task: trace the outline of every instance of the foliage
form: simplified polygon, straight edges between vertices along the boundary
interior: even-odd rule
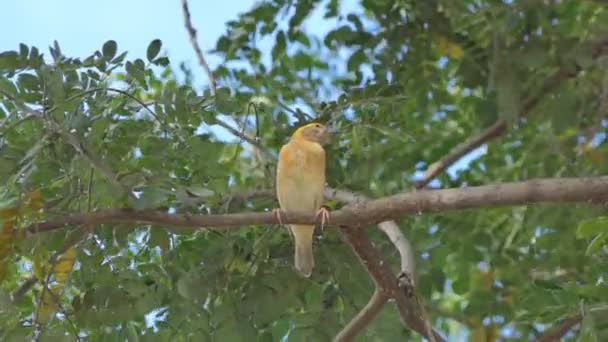
[[[607,174],[608,59],[594,57],[590,43],[608,29],[608,10],[597,1],[363,1],[356,7],[342,9],[340,1],[264,1],[228,24],[214,51],[225,62],[213,72],[220,86],[216,95],[197,93],[190,82],[179,83],[159,40],[151,42],[144,59],[129,60],[113,40],[104,43],[99,51],[84,59],[65,56],[57,42],[50,49],[50,57],[23,43],[17,50],[0,52],[0,165],[2,224],[0,239],[0,333],[3,340],[20,340],[39,333],[46,340],[79,335],[94,340],[246,340],[275,341],[288,334],[290,341],[329,340],[366,304],[374,289],[367,275],[334,229],[326,229],[316,242],[316,268],[311,280],[300,280],[292,268],[292,245],[287,233],[274,227],[251,226],[224,232],[202,231],[185,234],[161,226],[116,224],[90,228],[83,234],[73,226],[59,232],[22,236],[20,229],[39,219],[104,208],[129,207],[193,213],[214,213],[270,210],[277,205],[272,199],[231,200],[231,193],[271,188],[274,161],[221,129],[217,120],[229,120],[252,136],[258,131],[260,140],[274,155],[295,127],[314,118],[340,128],[341,133],[328,150],[328,185],[377,197],[409,190],[414,179],[453,147],[499,119],[509,120],[509,133],[474,152],[476,158],[445,173],[430,185],[447,188],[535,178]],[[483,340],[532,338],[563,317],[583,312],[582,332],[591,340],[608,339],[606,314],[608,245],[605,209],[586,206],[522,206],[408,217],[398,222],[417,250],[419,290],[436,327],[452,336]],[[360,340],[385,341],[419,337],[402,327],[394,307],[388,305],[364,332]],[[583,71],[573,80],[565,80],[520,121],[521,107],[526,98],[542,93],[543,83],[560,68]],[[369,228],[376,245],[397,271],[398,256],[384,235]],[[336,27],[320,36],[307,31],[309,16],[319,14]],[[7,296],[30,277],[36,277],[39,284],[14,306]]]

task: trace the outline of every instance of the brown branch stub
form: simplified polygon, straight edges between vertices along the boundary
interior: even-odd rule
[[[13,304],[18,303],[29,291],[32,287],[38,283],[38,278],[34,276],[31,276],[24,281],[24,283],[11,293],[10,297]]]
[[[183,17],[184,17],[184,24],[188,33],[189,38],[198,60],[198,62],[205,71],[209,80],[209,84],[211,95],[215,96],[217,92],[216,80],[209,66],[197,41],[197,33],[196,29],[192,26],[191,16],[187,0],[181,0]]]
[[[340,231],[342,235],[351,247],[372,279],[376,287],[376,291],[379,291],[381,296],[386,296],[394,299],[397,305],[402,320],[406,326],[412,329],[428,339],[430,339],[427,327],[422,319],[413,312],[414,304],[399,287],[396,277],[393,275],[367,237],[364,230],[359,227],[352,227],[340,226]],[[437,333],[433,331],[433,337],[435,341],[444,341],[443,337]]]
[[[608,176],[601,177],[540,179],[528,181],[471,187],[440,190],[425,190],[399,194],[365,202],[353,206],[349,206],[332,213],[331,225],[361,225],[376,224],[411,214],[430,212],[435,212],[539,203],[573,203],[604,204],[608,203]],[[26,234],[56,230],[67,226],[94,225],[109,223],[136,223],[165,225],[190,229],[206,227],[230,227],[250,225],[279,224],[276,216],[272,212],[211,215],[171,214],[160,211],[140,211],[132,209],[108,209],[89,213],[73,214],[53,220],[34,224],[26,228]],[[314,213],[302,212],[285,212],[282,218],[283,224],[321,224],[320,220]]]

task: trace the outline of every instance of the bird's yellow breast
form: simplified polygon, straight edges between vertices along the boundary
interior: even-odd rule
[[[325,152],[321,145],[317,143],[306,141],[292,140],[281,149],[279,156],[279,161],[277,171],[277,194],[281,207],[286,210],[291,210],[308,211],[317,210],[322,203],[325,178]]]

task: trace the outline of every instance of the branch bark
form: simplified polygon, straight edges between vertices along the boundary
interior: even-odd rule
[[[341,342],[352,341],[373,319],[380,311],[389,298],[382,290],[377,287],[376,288],[371,298],[364,308],[341,330],[334,340],[336,342]]]
[[[427,185],[436,177],[467,154],[491,140],[503,134],[508,128],[508,120],[500,119],[491,126],[450,150],[446,155],[430,165],[424,173],[423,177],[415,183],[415,189],[422,189]],[[519,116],[524,117],[530,113],[547,94],[557,88],[563,81],[577,76],[580,70],[578,67],[571,69],[562,66],[553,74],[545,80],[540,90],[523,101],[519,111]],[[604,38],[591,43],[592,47],[591,58],[596,59],[608,52],[608,38]]]
[[[423,319],[414,313],[414,303],[406,296],[404,292],[398,285],[397,278],[393,275],[367,237],[364,230],[360,228],[362,226],[350,227],[340,226],[341,233],[349,244],[372,279],[376,287],[376,291],[380,292],[380,296],[385,296],[394,299],[397,305],[401,318],[405,325],[431,341],[432,337],[436,341],[444,341],[443,337],[436,332],[432,331],[433,337],[429,336],[427,327]],[[369,315],[365,318],[369,321],[374,317]],[[360,320],[357,324],[363,324]]]
[[[347,206],[333,213],[330,223],[334,225],[368,225],[396,219],[409,214],[481,208],[539,203],[575,203],[604,204],[608,203],[608,176],[601,177],[540,179],[520,182],[440,190],[425,190],[399,194],[378,199]],[[171,214],[160,211],[140,211],[132,209],[107,209],[90,213],[74,214],[45,222],[35,223],[26,228],[26,234],[56,230],[69,226],[86,225],[90,226],[108,223],[135,223],[158,224],[191,229],[197,227],[213,227],[218,228],[248,225],[279,224],[277,218],[272,212],[211,215]],[[313,213],[301,212],[286,212],[282,217],[282,224],[320,224],[319,218]]]

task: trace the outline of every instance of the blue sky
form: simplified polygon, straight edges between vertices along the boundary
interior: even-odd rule
[[[0,51],[17,49],[19,43],[36,46],[42,51],[48,53],[48,46],[57,40],[66,56],[85,57],[101,47],[104,42],[111,39],[117,41],[119,50],[128,50],[131,58],[144,57],[147,46],[151,40],[158,38],[163,41],[163,49],[170,57],[175,65],[182,61],[189,62],[194,68],[194,55],[185,30],[179,0],[159,0],[152,2],[144,0],[109,0],[99,1],[65,0],[7,0],[3,5],[3,17],[0,24]],[[213,48],[217,39],[225,30],[225,24],[228,20],[235,19],[239,13],[247,10],[256,3],[252,0],[232,0],[214,2],[212,7],[208,1],[189,1],[194,26],[198,29],[198,41],[204,51]],[[208,57],[210,64],[215,64],[219,61],[212,56]]]

